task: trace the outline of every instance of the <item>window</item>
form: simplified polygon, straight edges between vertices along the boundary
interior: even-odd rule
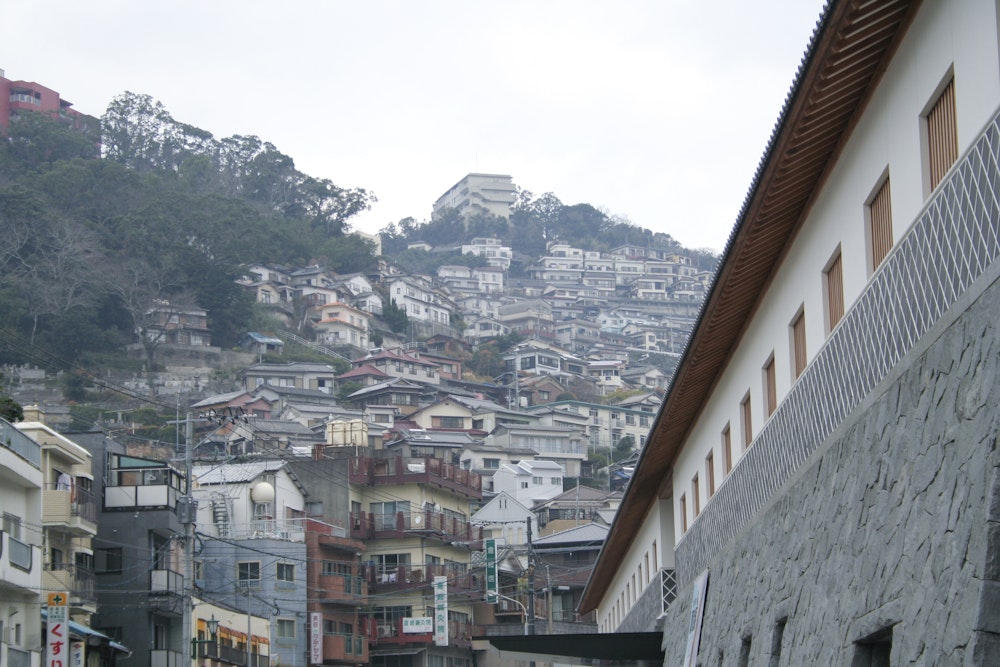
[[[699,477],[697,473],[693,477],[691,484],[691,489],[693,505],[693,513],[696,518],[700,513],[700,500]]]
[[[100,574],[117,573],[122,572],[122,548],[99,548],[94,550],[95,571]]]
[[[869,266],[871,271],[877,269],[890,251],[893,243],[890,182],[887,175],[868,202],[866,206],[866,212],[868,224],[869,250],[871,261]]]
[[[276,621],[277,639],[294,639],[296,635],[295,633],[296,629],[294,619],[284,619],[278,618]]]
[[[486,469],[498,469],[499,467],[500,459],[496,458],[484,458],[483,463],[483,467]]]
[[[18,516],[5,512],[4,512],[3,517],[2,530],[15,539],[20,540],[21,538],[21,518]]]
[[[855,651],[851,665],[859,667],[872,667],[889,665],[892,645],[892,628],[888,627],[855,643]]]
[[[460,416],[439,416],[437,417],[433,417],[432,422],[435,428],[448,428],[459,429],[464,428],[464,418]]]
[[[705,471],[708,494],[708,498],[710,498],[714,495],[715,491],[714,455],[714,454],[711,450],[706,457],[705,462]]]
[[[957,159],[957,130],[954,80],[950,79],[925,115],[929,185],[931,190],[935,189],[951,166]]]
[[[529,488],[529,482],[525,481],[522,481],[520,484],[520,488],[525,489]]]
[[[752,430],[752,412],[751,397],[748,391],[740,405],[742,443],[745,449],[749,448],[752,442],[753,433]]]
[[[777,405],[775,367],[773,351],[763,368],[763,378],[766,416],[772,415]]]
[[[790,327],[791,333],[791,347],[792,353],[791,358],[793,374],[793,380],[798,378],[804,370],[806,365],[806,352],[805,323],[804,310],[800,309],[793,321]]]
[[[769,663],[769,667],[778,667],[782,650],[783,638],[784,633],[787,622],[787,616],[776,621],[772,637],[772,642]]]
[[[540,485],[543,484],[543,478],[539,476],[533,476],[532,479],[532,483],[536,485]]]
[[[561,484],[561,479],[558,477],[554,477],[550,478],[550,484],[554,485],[558,485]]]
[[[240,588],[259,588],[261,579],[260,570],[261,561],[244,561],[237,563],[238,584]]]
[[[826,303],[827,325],[826,329],[829,334],[844,315],[844,299],[842,261],[839,246],[824,272],[824,294]]]
[[[731,432],[730,425],[727,423],[722,433],[722,444],[724,456],[724,474],[727,475],[731,472],[733,466],[732,447]]]
[[[679,501],[679,510],[681,521],[681,527],[682,533],[688,532],[687,531],[688,526],[687,521],[687,504],[685,494],[681,494]]]
[[[290,582],[294,582],[295,578],[294,568],[295,569],[294,564],[286,563],[278,563],[276,567],[276,577],[277,581]]]

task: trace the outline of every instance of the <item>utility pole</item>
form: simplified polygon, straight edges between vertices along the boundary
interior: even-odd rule
[[[528,552],[527,556],[528,566],[528,620],[529,634],[535,635],[535,584],[534,580],[535,572],[535,567],[532,540],[532,517],[526,517],[527,527],[527,540]]]
[[[187,412],[185,422],[185,455],[184,459],[185,471],[185,495],[183,503],[178,506],[181,511],[180,520],[184,527],[184,556],[183,579],[184,585],[182,638],[184,650],[188,650],[193,646],[192,641],[193,590],[194,586],[193,573],[193,554],[196,511],[196,505],[191,494],[192,486],[192,460],[193,420],[190,412]],[[174,426],[179,433],[179,422]]]

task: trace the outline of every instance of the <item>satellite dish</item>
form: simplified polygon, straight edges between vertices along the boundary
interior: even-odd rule
[[[423,516],[421,515],[417,515],[413,516],[413,523],[418,526],[422,524],[423,520]]]

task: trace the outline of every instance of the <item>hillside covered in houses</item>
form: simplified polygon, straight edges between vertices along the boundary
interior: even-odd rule
[[[435,200],[430,220],[403,219],[372,236],[351,231],[350,222],[375,196],[300,173],[290,158],[257,137],[221,138],[177,121],[150,97],[127,93],[114,100],[101,120],[73,112],[51,89],[1,78],[15,100],[0,140],[0,362],[3,372],[0,471],[17,482],[0,489],[5,512],[0,583],[17,591],[17,612],[26,618],[24,640],[3,648],[11,664],[33,665],[32,649],[62,618],[50,605],[38,616],[40,591],[65,591],[71,630],[88,639],[89,665],[135,656],[137,665],[180,665],[187,653],[199,664],[341,664],[402,665],[398,658],[428,651],[428,663],[466,667],[488,658],[472,637],[518,633],[530,624],[543,633],[595,632],[595,618],[575,609],[713,275],[715,258],[584,204],[565,206],[551,193],[536,197],[503,174],[467,174]],[[430,585],[448,585],[450,607],[430,631]],[[495,566],[494,601],[483,600],[488,574]],[[482,560],[495,547],[495,565]]]

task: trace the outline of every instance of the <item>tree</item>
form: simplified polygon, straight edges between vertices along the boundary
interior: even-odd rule
[[[395,333],[399,333],[407,330],[409,325],[409,319],[404,309],[398,306],[393,298],[388,305],[384,305],[382,317],[388,327]]]
[[[24,416],[23,407],[7,394],[2,383],[3,375],[0,373],[0,416],[12,423],[23,420]]]
[[[47,167],[56,162],[77,159],[96,159],[99,155],[99,137],[87,134],[41,112],[19,114],[10,124],[6,137],[7,141],[0,142],[0,152],[8,153],[11,163],[8,168],[35,171]]]

